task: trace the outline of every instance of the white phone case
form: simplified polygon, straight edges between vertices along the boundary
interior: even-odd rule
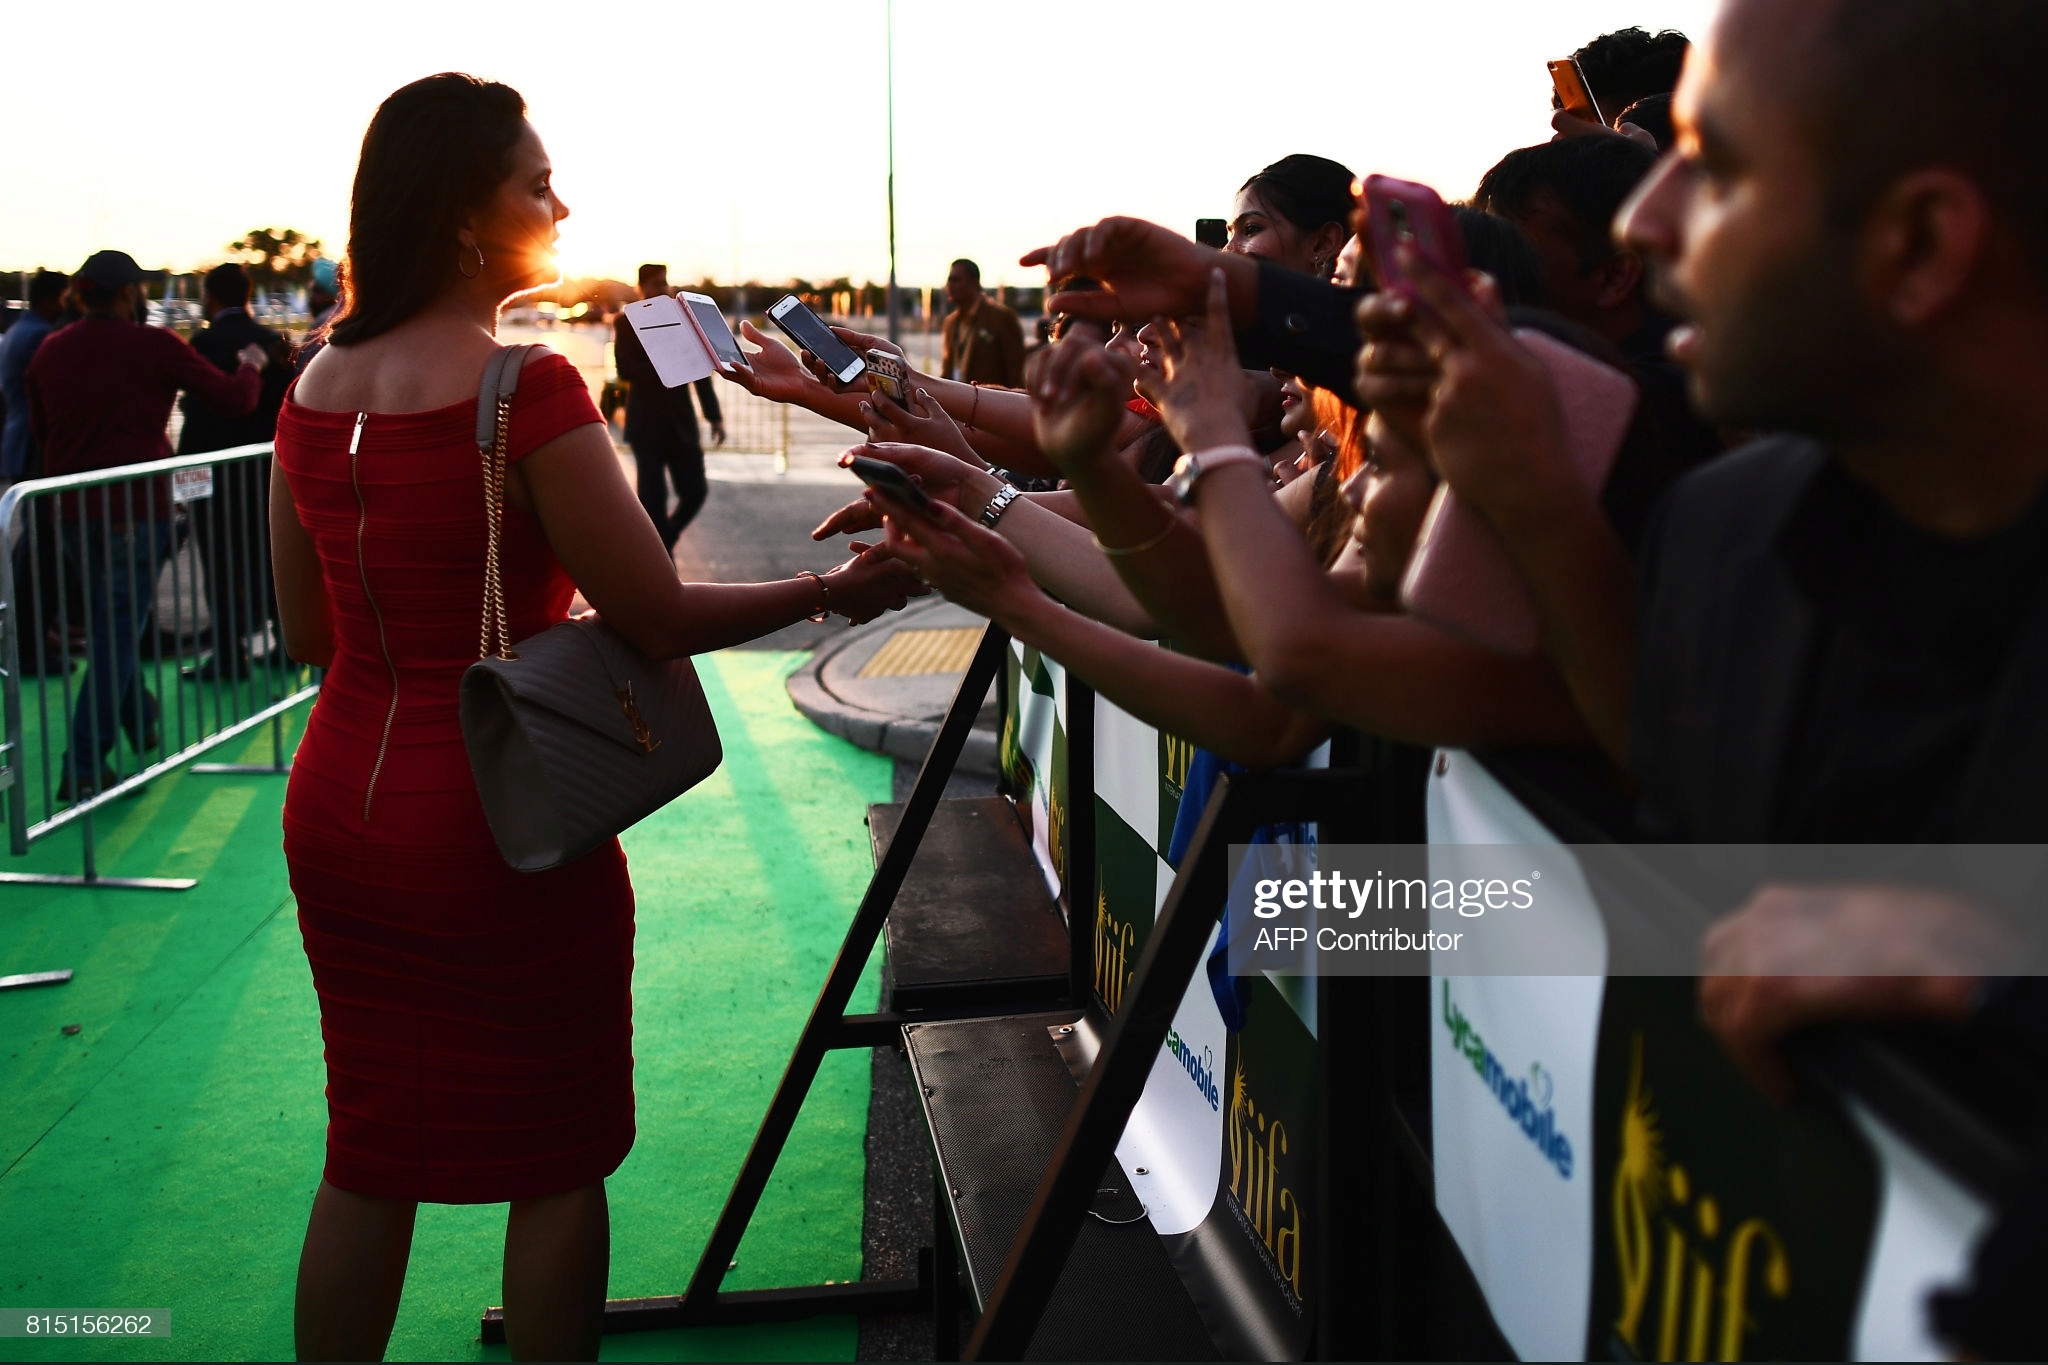
[[[697,327],[678,300],[665,294],[627,304],[624,311],[664,386],[675,389],[710,376],[714,369],[713,357],[701,337]]]

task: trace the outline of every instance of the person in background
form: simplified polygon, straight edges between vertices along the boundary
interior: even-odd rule
[[[1632,358],[1660,357],[1669,321],[1656,314],[1647,301],[1643,262],[1635,252],[1616,246],[1611,232],[1614,215],[1655,163],[1655,154],[1626,137],[1587,137],[1547,143],[1512,151],[1485,173],[1472,200],[1475,207],[1513,222],[1533,244],[1540,263],[1544,303],[1552,310],[1600,334]]]
[[[40,453],[33,438],[25,379],[30,364],[43,342],[56,327],[63,311],[63,297],[70,281],[62,272],[39,269],[30,283],[28,309],[0,340],[0,395],[5,397],[5,429],[0,431],[0,483],[35,477],[41,472]]]
[[[944,377],[959,382],[1015,389],[1023,386],[1025,349],[1022,326],[1016,314],[983,291],[979,265],[965,258],[952,262],[945,289],[953,308],[945,320],[943,331],[942,370]]]
[[[172,332],[134,322],[144,274],[131,256],[119,251],[100,251],[83,263],[72,284],[85,317],[46,338],[27,371],[27,389],[33,428],[49,475],[89,472],[169,457],[166,430],[171,407],[182,389],[235,414],[255,408],[269,354],[254,344],[241,349],[234,374],[226,374]],[[88,670],[72,717],[59,801],[99,790],[116,779],[105,763],[117,743],[117,723],[138,753],[156,747],[155,704],[138,679],[139,646],[161,564],[172,550],[171,506],[166,479],[111,492],[84,491],[59,498],[64,554],[86,586],[89,613]]]
[[[195,675],[208,679],[247,677],[250,667],[248,640],[252,632],[268,634],[275,621],[274,595],[269,580],[264,522],[267,517],[269,470],[267,460],[247,460],[215,467],[214,494],[191,505],[207,587],[214,653]],[[253,320],[246,310],[251,284],[244,266],[231,262],[216,267],[204,277],[200,298],[207,322],[191,339],[192,348],[226,373],[233,373],[245,348],[258,346],[269,359],[262,371],[262,387],[256,407],[246,413],[226,414],[188,391],[180,405],[184,415],[177,453],[187,455],[271,442],[290,374],[289,346],[275,331]],[[267,648],[266,659],[278,662],[283,654]]]
[[[307,287],[307,301],[310,317],[309,332],[319,333],[328,325],[338,306],[340,289],[338,267],[332,259],[317,257],[311,262],[311,278]]]
[[[1350,169],[1328,158],[1298,153],[1281,158],[1249,178],[1237,193],[1229,225],[1228,251],[1247,255],[1326,280],[1331,279],[1340,253],[1351,232],[1354,175]]]
[[[1719,432],[1696,415],[1687,397],[1685,372],[1664,353],[1673,320],[1652,305],[1643,257],[1615,240],[1612,224],[1627,198],[1648,175],[1657,160],[1649,147],[1625,136],[1585,136],[1558,140],[1512,151],[1485,174],[1473,199],[1476,206],[1517,225],[1534,247],[1541,267],[1543,299],[1549,309],[1610,341],[1628,361],[1677,466],[1686,468],[1719,453],[1724,446]]]
[[[1658,152],[1668,150],[1676,139],[1671,113],[1672,97],[1667,93],[1647,97],[1632,104],[1616,118],[1615,129],[1625,135],[1639,134],[1646,136]]]
[[[684,530],[701,509],[709,492],[697,419],[686,390],[672,393],[663,384],[623,310],[614,320],[614,350],[617,373],[628,386],[625,438],[634,453],[638,498],[671,553]],[[697,397],[715,444],[723,445],[727,437],[712,377],[696,382]],[[648,263],[639,268],[638,287],[642,300],[672,293],[665,264]],[[677,504],[673,512],[668,511],[669,485],[672,481]]]
[[[1601,35],[1572,54],[1609,128],[1618,128],[1625,110],[1650,97],[1670,94],[1676,87],[1690,44],[1685,34],[1671,29],[1651,34],[1640,27],[1630,27]],[[1566,136],[1599,129],[1560,110],[1553,91],[1553,127]]]
[[[0,429],[0,487],[17,480],[40,477],[43,468],[42,453],[34,437],[26,385],[26,372],[43,341],[64,322],[65,297],[70,281],[63,272],[39,269],[29,285],[29,307],[0,340],[0,391],[5,397],[4,429]],[[13,547],[18,616],[15,624],[20,645],[20,668],[23,676],[40,676],[46,671],[62,671],[61,659],[47,648],[46,632],[59,621],[62,602],[80,600],[80,586],[73,575],[67,579],[50,503],[39,499],[28,512],[39,520],[32,563],[29,538],[24,534]]]

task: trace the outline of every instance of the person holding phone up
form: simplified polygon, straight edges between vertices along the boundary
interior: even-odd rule
[[[672,554],[682,532],[702,508],[709,493],[699,429],[687,392],[668,393],[635,333],[622,312],[614,321],[614,349],[617,374],[628,386],[625,437],[635,456],[637,496]],[[696,383],[697,399],[716,445],[724,445],[726,438],[721,409],[710,377]],[[638,287],[641,299],[672,293],[665,264],[648,263],[638,269]],[[669,483],[673,483],[677,506],[668,509]]]

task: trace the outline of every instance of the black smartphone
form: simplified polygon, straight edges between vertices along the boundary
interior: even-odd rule
[[[1227,220],[1211,218],[1204,218],[1196,220],[1195,239],[1199,245],[1223,250],[1227,246],[1229,238],[1229,228]]]
[[[932,500],[919,483],[897,466],[871,457],[855,455],[849,462],[849,468],[868,486],[882,492],[895,501],[906,504],[921,512],[931,515]]]
[[[840,339],[809,309],[793,294],[788,294],[769,308],[768,317],[789,338],[824,364],[841,383],[850,383],[866,369],[866,362]]]

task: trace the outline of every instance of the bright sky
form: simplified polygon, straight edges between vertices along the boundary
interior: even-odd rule
[[[556,6],[373,0],[297,9],[288,23],[248,26],[230,10],[192,0],[104,0],[91,8],[92,29],[128,36],[93,51],[90,88],[80,83],[78,10],[48,3],[20,7],[8,24],[9,51],[52,59],[11,62],[0,142],[11,176],[0,202],[0,268],[74,267],[94,248],[120,247],[149,267],[210,265],[248,227],[295,227],[341,251],[360,136],[380,99],[408,80],[449,68],[506,81],[523,92],[573,214],[563,225],[564,272],[629,278],[638,261],[665,258],[675,279],[886,279],[884,0],[783,0],[739,5],[632,0]],[[1271,7],[1202,0],[895,0],[896,144],[899,274],[905,284],[938,284],[953,256],[978,258],[990,283],[1041,282],[1014,263],[1021,252],[1107,213],[1135,213],[1191,231],[1194,218],[1227,216],[1234,188],[1262,165],[1297,150],[1428,183],[1460,198],[1504,151],[1548,137],[1548,59],[1628,23],[1703,33],[1714,0],[1377,0],[1299,0]],[[238,74],[205,62],[212,45],[241,46]]]

